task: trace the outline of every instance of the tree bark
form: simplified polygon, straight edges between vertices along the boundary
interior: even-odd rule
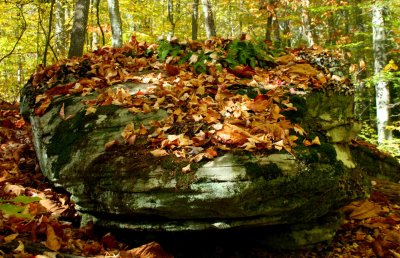
[[[390,111],[389,113],[390,96],[389,87],[383,75],[383,69],[387,63],[386,48],[385,50],[386,41],[386,37],[384,17],[384,9],[382,1],[376,1],[372,9],[373,41],[374,63],[374,72],[377,79],[375,86],[376,97],[376,114],[378,138],[378,143],[381,144],[386,140],[390,140],[392,137],[391,131],[386,129],[386,126],[390,124]]]
[[[213,15],[212,6],[209,0],[202,0],[203,9],[205,25],[206,32],[207,38],[212,38],[210,37],[216,36],[216,31],[214,19]]]
[[[174,19],[174,5],[173,0],[168,0],[167,3],[167,18],[170,23],[172,28],[171,27],[171,32],[169,34],[170,37],[174,36],[175,31],[175,27],[176,23]]]
[[[314,41],[312,33],[311,24],[309,14],[309,4],[310,6],[309,0],[302,0],[302,24],[303,34],[307,42],[307,44],[309,47],[313,45],[314,45]]]
[[[121,17],[119,9],[119,1],[117,0],[108,0],[108,7],[111,26],[112,34],[112,46],[115,47],[122,47],[122,24]]]
[[[75,7],[74,19],[73,24],[71,35],[70,45],[68,54],[68,58],[75,56],[79,57],[83,55],[83,51],[84,47],[86,30],[88,19],[89,8],[90,0],[77,0]]]
[[[100,0],[93,0],[93,6],[95,9],[95,13],[97,26],[98,26],[101,33],[102,39],[102,44],[104,47],[105,43],[105,37],[103,29],[100,22],[99,10],[99,6]]]
[[[43,66],[46,66],[47,58],[47,52],[50,45],[51,33],[52,26],[53,14],[53,8],[55,4],[55,0],[52,0],[51,2],[49,15],[48,28],[45,45],[44,49],[43,58],[42,62]]]
[[[56,0],[55,5],[55,51],[58,57],[66,57],[67,46],[66,42],[67,42],[65,26],[66,16],[65,0]]]
[[[198,10],[199,4],[199,0],[194,0],[192,4],[192,40],[197,40],[198,34],[198,19],[199,15]]]

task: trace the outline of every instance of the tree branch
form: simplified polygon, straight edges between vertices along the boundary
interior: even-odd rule
[[[6,58],[12,55],[16,48],[18,44],[22,38],[26,29],[27,25],[26,19],[25,19],[22,8],[23,8],[23,5],[19,5],[15,6],[17,7],[20,13],[20,15],[22,18],[23,23],[22,30],[16,42],[13,47],[10,51],[10,52],[5,55],[4,56],[0,58],[0,62],[1,62]]]

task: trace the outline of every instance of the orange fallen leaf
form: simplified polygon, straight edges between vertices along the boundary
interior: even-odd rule
[[[156,149],[152,151],[149,152],[155,157],[161,157],[169,155],[167,151],[163,149]]]
[[[360,220],[364,219],[378,216],[381,211],[381,206],[368,200],[366,200],[357,205],[354,204],[354,209],[349,216],[350,218]]]
[[[7,243],[13,241],[15,238],[16,240],[16,237],[20,234],[16,233],[15,234],[11,234],[5,237],[4,236],[4,241]]]
[[[59,238],[55,233],[54,228],[49,224],[47,224],[46,234],[47,236],[45,246],[54,251],[58,251],[61,247],[61,243]]]
[[[139,258],[172,258],[174,257],[165,251],[163,249],[157,242],[151,242],[149,243],[133,249],[131,250],[121,252],[121,257],[134,258],[132,257]]]
[[[51,103],[51,99],[48,95],[41,103],[39,107],[36,108],[34,114],[35,112],[35,115],[39,116],[43,115]]]
[[[112,141],[107,142],[104,147],[106,151],[107,150],[110,149],[112,146],[117,145],[120,143],[116,140],[112,140]]]
[[[165,68],[167,72],[168,75],[171,76],[175,76],[179,74],[179,68],[176,67],[176,66],[169,64],[165,64]]]

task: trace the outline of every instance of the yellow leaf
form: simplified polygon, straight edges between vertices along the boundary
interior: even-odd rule
[[[167,151],[163,149],[156,149],[152,151],[149,152],[155,157],[161,157],[169,155]]]
[[[6,243],[9,242],[13,241],[18,235],[18,233],[14,233],[16,234],[11,234],[5,237],[4,236],[4,240]]]
[[[189,163],[188,165],[182,168],[182,172],[185,173],[187,173],[191,171],[191,168]]]
[[[398,70],[398,66],[395,64],[394,60],[390,60],[389,63],[390,64],[387,64],[384,68],[385,71],[396,71]]]
[[[45,246],[54,251],[58,251],[61,247],[60,239],[59,238],[55,233],[54,229],[53,228],[50,224],[47,224],[47,228],[46,233],[47,237]]]
[[[317,136],[312,140],[311,144],[314,145],[321,145],[320,141],[318,136]]]
[[[15,251],[13,252],[19,253],[23,253],[21,254],[25,253],[24,246],[23,242],[22,241],[18,241],[19,244],[17,248],[13,250]]]
[[[85,116],[86,115],[88,115],[93,113],[94,114],[96,112],[97,108],[92,106],[89,106],[86,110]]]

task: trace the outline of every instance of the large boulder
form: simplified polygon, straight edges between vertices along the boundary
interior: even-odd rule
[[[29,115],[33,130],[33,140],[42,171],[51,181],[69,191],[84,217],[103,227],[148,231],[193,231],[272,226],[281,225],[291,229],[292,237],[285,237],[299,246],[331,239],[338,223],[331,223],[325,228],[316,222],[333,214],[342,206],[353,200],[367,196],[369,189],[369,182],[352,157],[348,143],[357,134],[359,127],[353,116],[353,96],[349,90],[338,90],[349,86],[347,81],[315,65],[310,65],[296,53],[291,53],[276,61],[270,70],[244,68],[232,69],[223,67],[217,72],[212,68],[215,62],[206,63],[207,75],[197,73],[189,66],[177,71],[178,66],[171,61],[165,65],[156,65],[140,55],[140,46],[131,42],[128,50],[137,56],[127,55],[126,50],[110,50],[67,61],[36,73],[24,88],[22,112]],[[115,56],[114,64],[137,67],[146,60],[147,66],[143,69],[112,70],[113,74],[99,72],[105,64],[109,65],[110,57]],[[286,77],[287,81],[266,80],[264,74]],[[202,109],[199,101],[208,101],[202,114],[189,111]],[[258,131],[266,125],[269,129],[262,139]],[[240,111],[228,109],[229,105],[241,107]],[[179,95],[170,96],[173,90],[181,91]],[[329,54],[318,49],[318,56]],[[99,90],[93,90],[95,84],[100,85]],[[222,109],[213,111],[219,104]],[[296,81],[301,86],[292,86]],[[163,102],[164,97],[170,100]]]

